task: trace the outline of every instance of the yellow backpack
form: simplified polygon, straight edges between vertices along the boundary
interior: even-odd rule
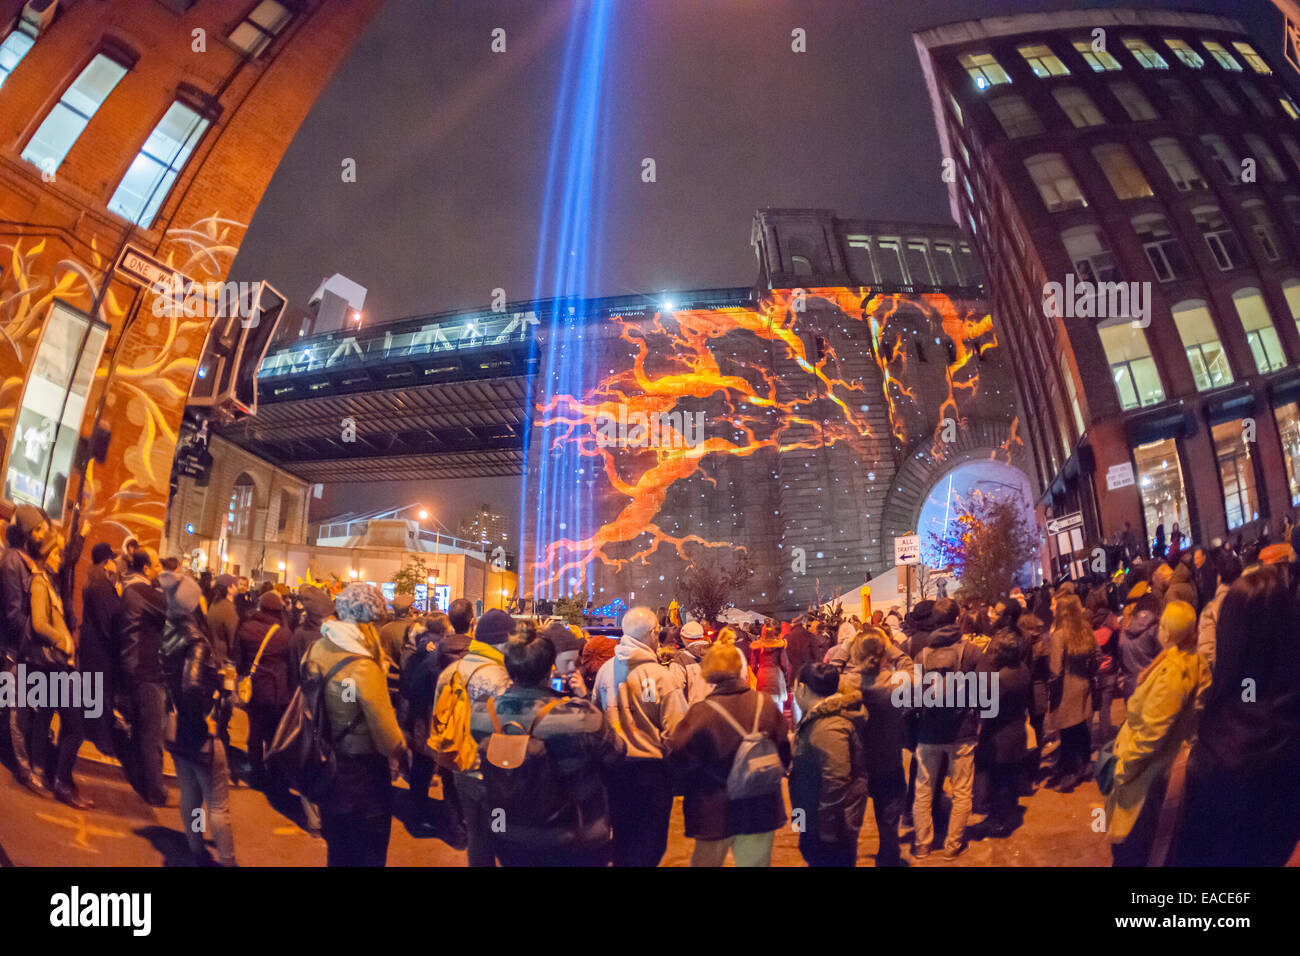
[[[454,669],[450,680],[439,694],[432,711],[430,722],[430,734],[426,744],[439,766],[464,771],[473,770],[478,758],[477,747],[470,732],[471,704],[468,686],[474,675],[488,664],[480,664],[466,678],[459,667]]]

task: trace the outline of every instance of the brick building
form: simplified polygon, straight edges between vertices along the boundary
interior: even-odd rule
[[[117,544],[128,534],[155,545],[161,538],[176,434],[211,319],[158,313],[152,292],[112,271],[126,243],[197,282],[222,281],[279,159],[337,64],[378,7],[380,0],[203,0],[133,0],[25,3],[0,0],[0,329],[0,434],[3,440],[5,497],[43,504],[53,519],[67,524],[79,501],[90,528],[87,546],[101,539]]]
[[[1249,540],[1300,502],[1300,329],[1300,126],[1300,106],[1238,22],[1222,17],[1179,11],[1093,10],[991,18],[935,27],[914,35],[943,149],[952,213],[986,263],[991,299],[1008,347],[1026,419],[1022,435],[1032,446],[1046,514],[1083,513],[1088,545],[1114,539],[1127,521],[1150,542],[1161,524],[1199,544],[1241,533]]]

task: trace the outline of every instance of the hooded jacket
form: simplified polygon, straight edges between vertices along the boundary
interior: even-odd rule
[[[701,664],[701,660],[711,645],[707,640],[699,639],[687,642],[685,646],[676,652],[667,666],[681,684],[688,706],[706,697],[712,688],[703,678]]]
[[[667,755],[664,739],[684,717],[687,707],[684,692],[676,677],[659,662],[655,650],[625,634],[614,651],[614,656],[602,665],[595,678],[591,699],[603,710],[616,733],[625,740],[628,760],[662,759]]]
[[[978,738],[979,720],[976,706],[956,707],[945,701],[944,706],[924,706],[920,708],[917,725],[917,739],[920,744],[947,745],[973,742]],[[980,669],[984,658],[977,648],[962,640],[958,623],[937,627],[929,633],[928,643],[915,660],[922,670],[922,693],[925,691],[927,669],[934,668],[935,652],[956,645],[960,650],[960,670],[962,674],[973,673]]]
[[[1132,694],[1136,687],[1138,675],[1159,655],[1161,648],[1158,637],[1159,613],[1155,608],[1148,606],[1138,606],[1133,611],[1127,623],[1123,626],[1119,639],[1119,652],[1121,666],[1119,688],[1125,696]]]
[[[803,716],[795,730],[789,788],[791,809],[804,811],[805,832],[826,843],[856,845],[864,816],[867,798],[867,767],[863,739],[870,722],[859,692],[850,691],[833,694],[822,699]]]
[[[1183,600],[1194,608],[1198,607],[1198,595],[1195,580],[1188,561],[1180,560],[1174,569],[1164,593],[1165,603],[1176,600]]]

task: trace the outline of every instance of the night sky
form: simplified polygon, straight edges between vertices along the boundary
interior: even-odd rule
[[[603,270],[590,278],[589,294],[605,295],[750,284],[757,272],[748,232],[759,206],[828,207],[847,217],[949,221],[938,143],[911,33],[917,29],[980,16],[1089,7],[1169,8],[1171,3],[987,0],[622,0],[616,3],[608,57],[596,191],[603,205]],[[570,14],[578,4],[553,0],[388,0],[319,98],[272,180],[232,269],[233,279],[267,279],[301,306],[323,277],[338,271],[368,287],[366,323],[454,308],[486,306],[498,286],[511,301],[534,295],[535,262],[553,114]],[[1234,16],[1246,23],[1264,54],[1281,63],[1282,17],[1267,0],[1198,0],[1188,8]],[[791,29],[806,29],[808,53],[791,52]],[[357,182],[341,182],[341,162],[350,156],[357,162]],[[641,161],[656,159],[657,183],[641,182]],[[506,29],[507,52],[491,53],[491,32]]]

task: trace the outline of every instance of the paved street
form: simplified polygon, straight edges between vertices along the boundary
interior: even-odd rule
[[[154,809],[137,796],[116,767],[83,759],[78,772],[82,790],[96,802],[95,809],[82,813],[54,801],[39,798],[18,785],[8,771],[0,772],[0,854],[0,861],[19,866],[130,866],[189,865],[189,860],[176,801],[175,781],[170,779],[172,807]],[[966,853],[955,862],[945,862],[937,849],[920,866],[1107,866],[1109,859],[1103,836],[1090,829],[1094,809],[1102,804],[1094,784],[1088,783],[1067,796],[1045,789],[1020,801],[1025,810],[1024,823],[1007,839],[973,839]],[[301,828],[301,811],[296,802],[277,810],[260,791],[241,787],[233,791],[231,800],[238,857],[242,866],[324,866],[325,844]],[[439,839],[413,837],[403,821],[407,816],[406,790],[399,791],[388,861],[392,866],[464,866],[465,853],[451,849]],[[674,811],[668,851],[662,866],[687,866],[693,842],[684,837],[680,798]],[[796,834],[787,829],[778,833],[773,863],[780,866],[802,866]],[[869,865],[879,844],[869,808],[860,843],[859,865]]]

